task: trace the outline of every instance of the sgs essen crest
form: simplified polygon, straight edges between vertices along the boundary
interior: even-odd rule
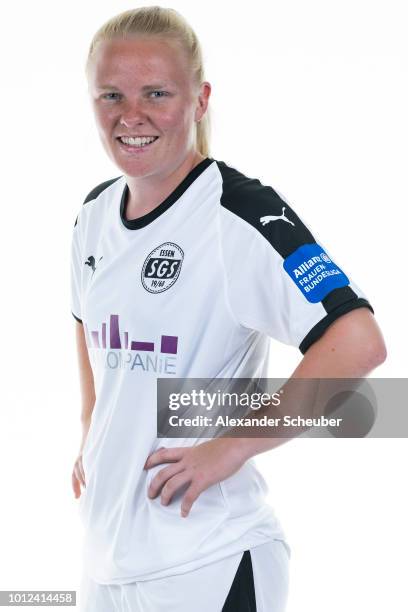
[[[142,268],[141,278],[143,286],[149,293],[160,293],[169,289],[176,281],[179,276],[184,256],[183,250],[177,245],[171,242],[167,242],[155,248],[147,257]]]

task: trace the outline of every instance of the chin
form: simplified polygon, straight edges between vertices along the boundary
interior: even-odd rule
[[[140,178],[151,175],[156,173],[158,169],[158,165],[154,163],[143,162],[139,163],[123,163],[123,161],[116,160],[115,162],[117,166],[126,176],[136,178]]]

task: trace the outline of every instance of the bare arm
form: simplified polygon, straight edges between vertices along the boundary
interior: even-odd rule
[[[79,370],[82,403],[81,418],[83,433],[80,449],[80,453],[83,448],[89,428],[92,413],[95,402],[95,397],[94,380],[86,343],[83,325],[75,320],[77,350]]]
[[[375,318],[368,308],[359,308],[340,317],[329,327],[320,339],[311,346],[298,366],[293,373],[292,377],[319,378],[349,378],[364,377],[385,360],[386,356],[386,349],[383,337]]]
[[[359,308],[340,317],[327,329],[320,339],[309,348],[301,361],[290,377],[297,378],[316,379],[323,378],[362,378],[366,376],[386,359],[386,348],[382,334],[372,313],[366,308]],[[243,438],[236,442],[243,446],[244,452],[249,457],[269,450],[287,441],[285,438]]]
[[[81,493],[80,484],[85,485],[85,476],[82,464],[82,452],[90,426],[91,418],[95,402],[95,393],[93,373],[90,362],[82,323],[75,321],[75,329],[78,359],[82,405],[81,413],[82,433],[82,437],[79,452],[75,464],[72,476],[72,484],[75,495],[75,497],[79,497]]]

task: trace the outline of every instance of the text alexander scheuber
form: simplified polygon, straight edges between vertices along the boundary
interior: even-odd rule
[[[209,393],[202,390],[193,390],[188,393],[169,393],[169,409],[175,411],[182,407],[188,407],[193,406],[203,408],[208,411],[212,410],[216,404],[221,407],[232,406],[248,407],[252,410],[257,410],[262,407],[279,406],[281,402],[281,396],[282,390],[271,395],[267,393],[229,393],[221,392]],[[288,427],[339,426],[343,418],[329,418],[322,416],[315,418],[304,418],[299,416],[293,417],[286,415],[282,417],[268,417],[264,416],[260,418],[252,417],[234,418],[227,416],[219,416],[214,419],[210,416],[198,415],[191,417],[180,417],[176,415],[171,415],[168,421],[171,427],[191,427],[230,426],[234,427],[241,426],[259,426],[278,427],[283,426]]]

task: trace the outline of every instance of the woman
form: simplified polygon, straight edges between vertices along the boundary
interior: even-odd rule
[[[83,401],[82,414],[83,438],[71,479],[86,531],[84,553],[85,569],[81,593],[82,608],[85,612],[118,610],[147,611],[284,611],[288,588],[289,547],[277,518],[264,500],[267,487],[250,458],[279,444],[275,438],[219,438],[195,444],[190,439],[157,439],[156,378],[240,378],[265,376],[270,336],[299,347],[304,356],[292,377],[362,377],[385,359],[385,347],[368,302],[359,288],[334,264],[290,206],[273,189],[208,156],[208,103],[212,87],[204,78],[199,42],[188,24],[172,9],[149,7],[124,12],[103,25],[93,38],[87,63],[89,91],[102,144],[122,175],[96,186],[86,198],[75,223],[72,246],[72,312],[75,317]],[[321,281],[308,283],[292,272],[306,267],[330,270]]]

